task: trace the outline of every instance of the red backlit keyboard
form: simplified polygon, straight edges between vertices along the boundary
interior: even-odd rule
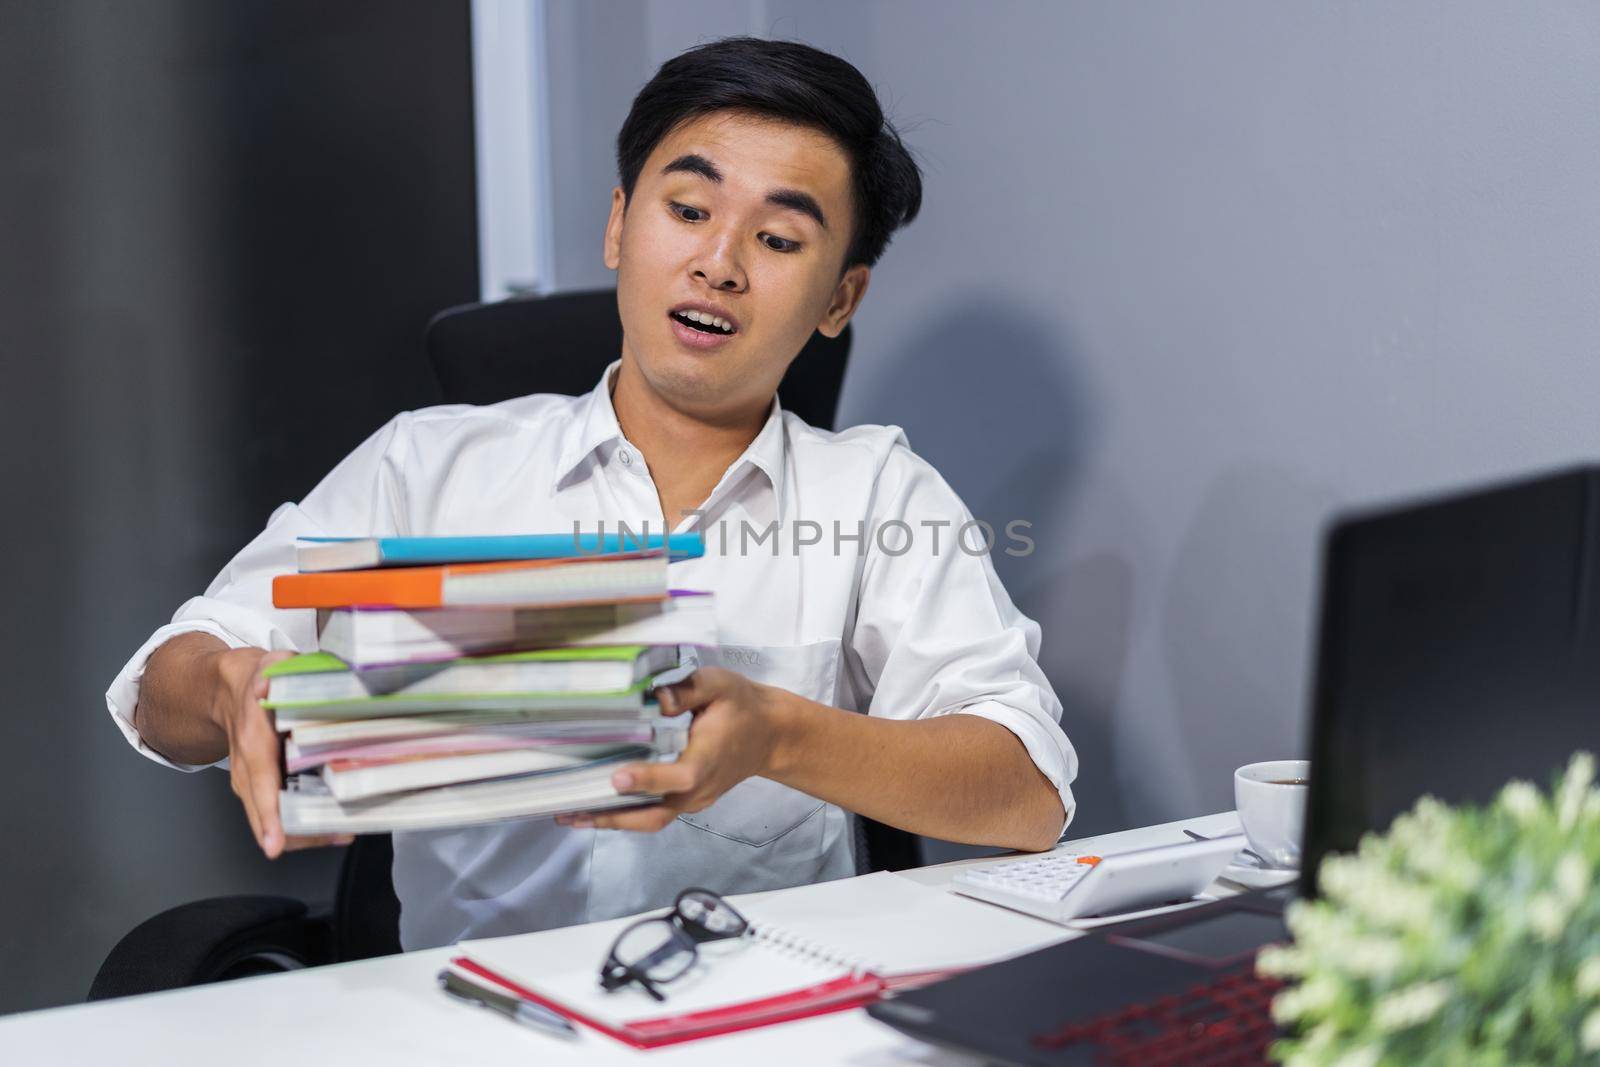
[[[1095,1061],[1111,1067],[1251,1067],[1267,1064],[1266,1050],[1278,1034],[1270,1018],[1270,1002],[1283,983],[1238,970],[1178,994],[1067,1025],[1034,1036],[1031,1043],[1042,1051],[1082,1050],[1096,1052]]]

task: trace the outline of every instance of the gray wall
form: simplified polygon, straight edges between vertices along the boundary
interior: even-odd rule
[[[1044,626],[1044,663],[1067,704],[1065,724],[1082,757],[1079,828],[1087,832],[1232,807],[1230,769],[1246,761],[1302,753],[1318,532],[1335,509],[1600,454],[1600,7],[1573,3],[988,2],[743,0],[692,5],[624,3],[639,19],[614,58],[597,39],[591,58],[619,87],[596,102],[587,127],[597,142],[614,134],[629,92],[670,52],[705,36],[749,30],[807,41],[849,57],[879,89],[926,166],[924,215],[889,248],[862,312],[841,419],[899,423],[982,517],[1031,519],[1040,548],[1031,558],[995,560],[1018,604]],[[588,191],[558,206],[597,234],[604,213]]]
[[[281,500],[301,497],[337,459],[395,411],[434,400],[420,341],[429,314],[477,294],[467,6],[425,0],[229,0],[5,0],[0,3],[0,457],[5,495],[0,551],[6,570],[0,668],[8,696],[0,713],[0,1013],[81,1000],[108,949],[139,922],[166,908],[212,895],[270,891],[322,902],[333,896],[337,853],[300,853],[269,864],[254,847],[225,773],[179,774],[134,755],[106,715],[103,690],[124,661],[184,600],[200,591]]]

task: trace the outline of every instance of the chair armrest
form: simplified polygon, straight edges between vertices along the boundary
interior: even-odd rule
[[[852,823],[853,845],[857,875],[881,871],[898,871],[923,866],[921,839],[915,834],[854,814],[849,817]]]
[[[146,920],[121,939],[104,961],[91,986],[88,1001],[184,987],[249,975],[289,970],[333,961],[333,938],[327,917],[309,915],[306,904],[293,898],[270,896],[237,896],[206,899],[175,907]]]

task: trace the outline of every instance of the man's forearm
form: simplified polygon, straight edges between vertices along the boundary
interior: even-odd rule
[[[228,755],[227,734],[214,715],[223,681],[222,664],[229,647],[211,634],[195,632],[178,635],[164,643],[150,655],[140,684],[139,699],[134,712],[134,723],[145,743],[170,760],[187,764],[213,763]]]
[[[997,723],[974,715],[957,714],[907,721],[871,717],[831,707],[779,690],[773,712],[777,740],[767,777],[857,813],[917,833],[953,841],[1034,850],[1049,849],[1059,837],[1065,815],[1057,790],[1037,768],[1016,735]]]

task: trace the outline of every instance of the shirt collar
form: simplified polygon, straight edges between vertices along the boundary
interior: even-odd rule
[[[620,367],[621,360],[617,359],[607,366],[598,383],[580,402],[578,414],[567,432],[555,471],[555,483],[558,488],[598,447],[609,442],[624,440],[609,394],[612,374]]]
[[[611,396],[611,382],[621,363],[619,358],[608,365],[593,390],[580,400],[581,410],[565,438],[555,471],[555,483],[557,488],[596,450],[607,443],[625,440],[616,416]],[[768,416],[760,432],[719,483],[719,487],[731,483],[733,475],[746,465],[755,467],[765,473],[777,497],[781,500],[784,481],[785,446],[781,405],[775,393]],[[715,490],[707,504],[719,495]]]

